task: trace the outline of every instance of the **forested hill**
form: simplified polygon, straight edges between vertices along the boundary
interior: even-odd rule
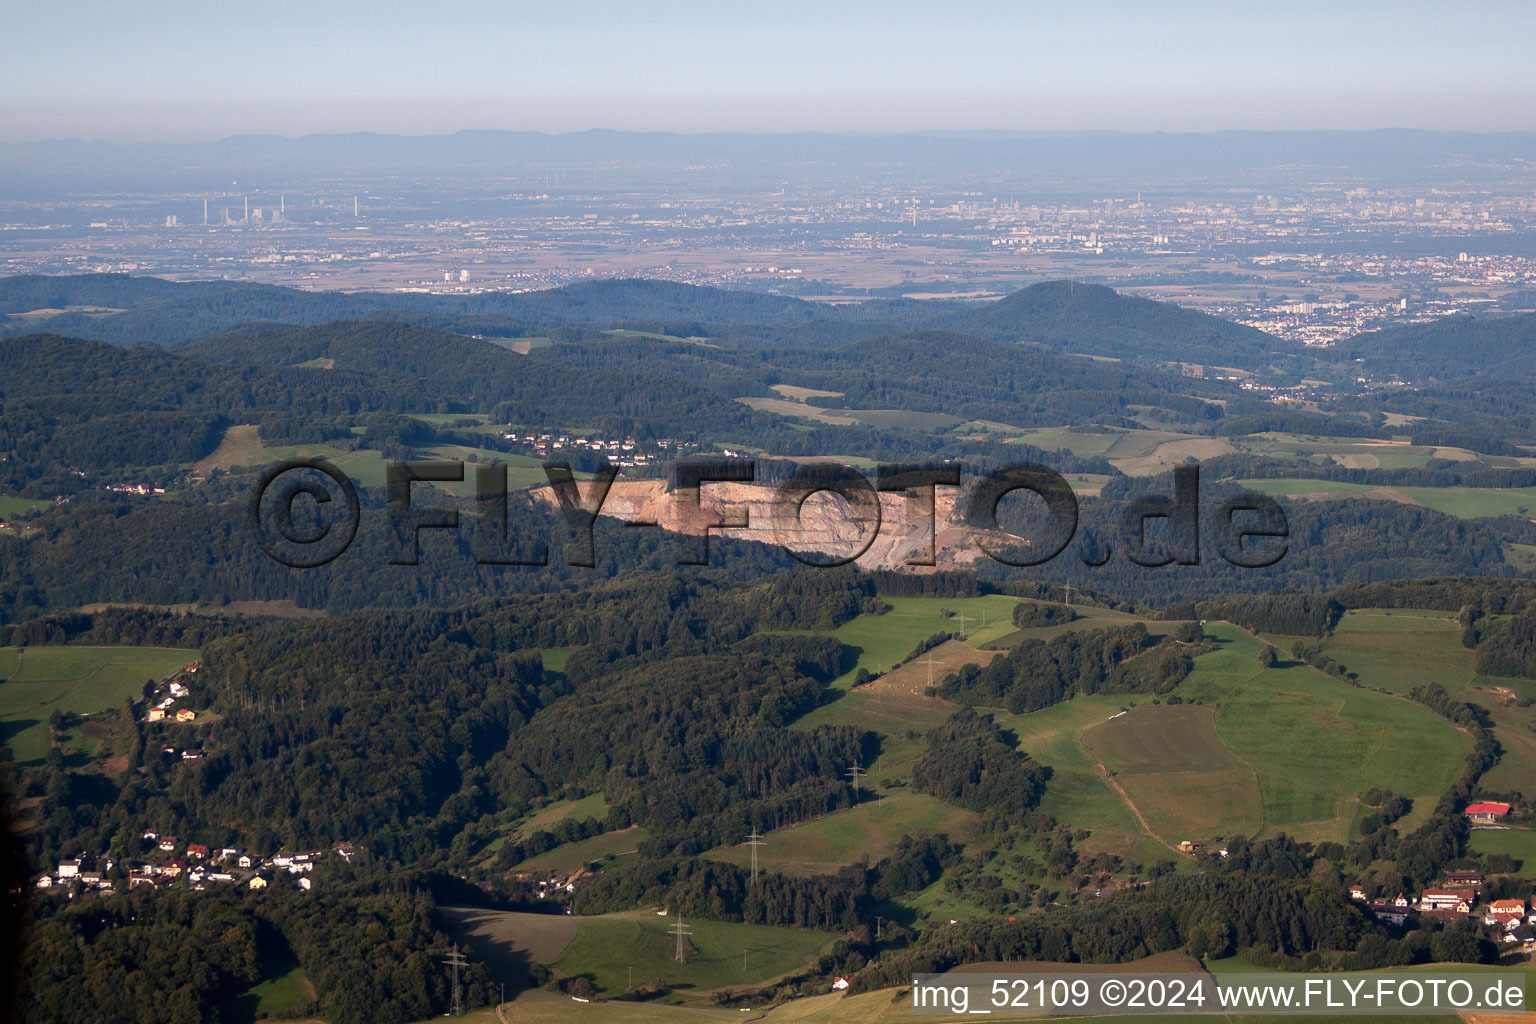
[[[1122,296],[1108,288],[1053,281],[1029,286],[991,305],[893,300],[830,307],[785,296],[636,279],[599,280],[536,292],[446,296],[374,293],[319,293],[241,282],[172,283],[153,278],[120,275],[34,276],[0,278],[0,335],[19,335],[44,326],[57,333],[123,344],[169,345],[255,323],[296,326],[359,318],[400,320],[467,333],[529,336],[561,328],[647,327],[682,336],[708,335],[726,345],[828,347],[895,331],[938,329],[1000,341],[1029,343],[1060,352],[1111,356],[1128,360],[1179,361],[1257,368],[1296,352],[1298,347],[1253,329],[1167,304]],[[47,316],[21,316],[49,310],[63,311]]]
[[[946,327],[993,339],[1037,343],[1055,350],[1130,359],[1206,363],[1250,369],[1262,368],[1274,358],[1294,356],[1301,347],[1252,328],[1166,303],[1121,295],[1109,287],[1054,280],[1019,290],[996,302],[964,311],[949,318]]]
[[[1360,359],[1365,370],[1387,377],[1410,365],[1418,373],[1444,381],[1483,375],[1495,377],[1532,377],[1536,371],[1530,355],[1536,348],[1536,313],[1509,317],[1455,316],[1420,324],[1406,325],[1365,333],[1343,341],[1336,348],[1340,363]]]

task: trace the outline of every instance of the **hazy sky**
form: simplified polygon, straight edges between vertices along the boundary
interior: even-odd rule
[[[367,130],[424,134],[462,129],[865,130],[948,128],[1177,130],[1412,127],[1477,130],[1536,130],[1536,2],[1334,0],[1330,3],[1058,2],[734,2],[555,0],[540,3],[470,0],[273,0],[249,5],[166,0],[8,4],[0,46],[0,137],[11,139],[78,137],[180,141],[254,132],[283,134]]]

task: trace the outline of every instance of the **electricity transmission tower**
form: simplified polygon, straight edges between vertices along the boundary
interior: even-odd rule
[[[462,995],[459,978],[459,968],[468,966],[468,960],[455,946],[453,951],[441,962],[452,967],[451,1016],[461,1016],[463,1012]]]
[[[858,798],[859,780],[866,772],[857,761],[844,773],[850,776],[850,781],[854,791],[855,804]]]
[[[747,839],[746,844],[751,848],[750,857],[750,883],[755,887],[757,883],[759,874],[759,859],[758,848],[766,844],[755,828]]]
[[[681,964],[685,964],[687,953],[686,938],[692,933],[684,924],[680,910],[679,910],[676,922],[671,932],[676,938],[674,960]]]
[[[930,650],[923,663],[927,665],[928,669],[928,687],[932,688],[934,684],[934,661]]]
[[[957,616],[960,621],[961,640],[965,640],[967,635],[966,632],[965,624],[967,617],[963,612],[957,614]]]

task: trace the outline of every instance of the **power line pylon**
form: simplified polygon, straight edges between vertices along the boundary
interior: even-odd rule
[[[671,932],[676,938],[674,960],[681,964],[685,964],[687,955],[686,938],[692,933],[685,925],[679,909],[676,922]]]
[[[751,885],[755,887],[758,881],[759,871],[759,859],[758,848],[766,844],[761,835],[754,829],[745,842],[750,848],[750,877]]]
[[[857,761],[845,773],[850,777],[850,781],[854,791],[854,795],[855,803],[857,803],[859,784],[859,780],[866,772]]]
[[[461,1016],[463,1012],[462,999],[462,993],[459,978],[459,968],[468,966],[468,960],[455,946],[453,951],[441,962],[452,967],[451,1008],[451,1016]]]

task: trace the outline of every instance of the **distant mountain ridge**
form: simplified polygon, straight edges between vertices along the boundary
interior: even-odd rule
[[[539,291],[452,296],[399,293],[312,292],[246,282],[175,283],[153,278],[110,274],[57,277],[35,275],[0,278],[0,314],[14,314],[0,325],[0,335],[18,335],[38,330],[123,344],[175,345],[253,324],[305,326],[355,319],[391,320],[463,333],[535,334],[550,327],[605,328],[643,323],[674,326],[685,335],[719,330],[749,346],[831,347],[873,336],[917,330],[940,330],[992,340],[1025,343],[1055,352],[1157,362],[1178,361],[1257,368],[1274,358],[1297,354],[1301,346],[1196,311],[1122,295],[1107,287],[1060,281],[1030,285],[993,304],[897,300],[830,306],[768,293],[640,279],[602,279]],[[69,307],[98,307],[125,311],[104,316],[85,312],[64,312],[38,321],[13,315]]]

